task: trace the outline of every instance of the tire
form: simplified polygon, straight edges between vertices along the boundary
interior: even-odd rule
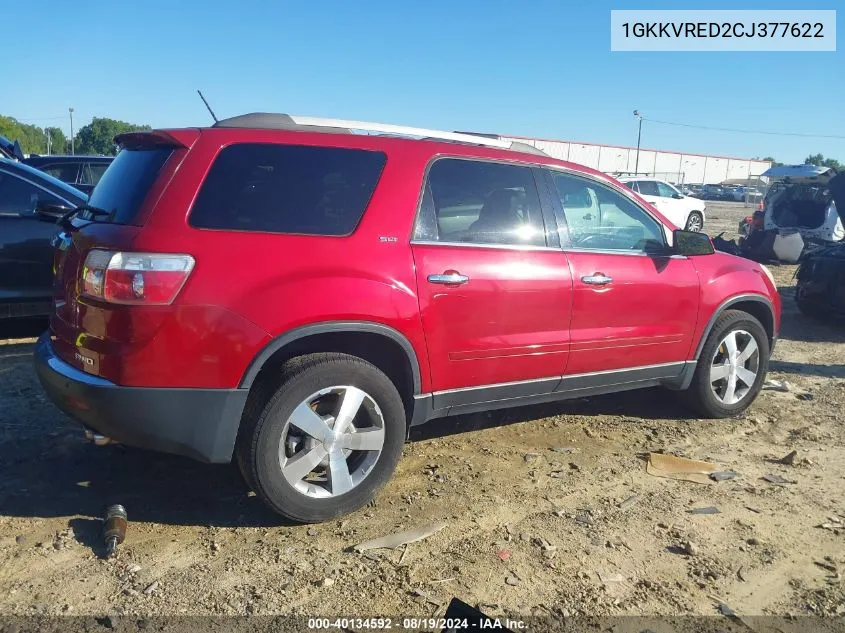
[[[699,211],[694,211],[689,214],[685,228],[685,230],[702,231],[704,222],[703,220],[703,216]],[[697,225],[698,228],[691,228]]]
[[[689,405],[703,417],[712,418],[724,418],[738,415],[750,406],[759,393],[768,369],[770,350],[767,334],[758,320],[749,314],[738,310],[727,310],[719,316],[703,346],[691,384],[684,394]],[[744,347],[752,337],[757,348],[756,357],[756,373],[751,385],[744,384],[736,373],[734,380],[735,387],[734,396],[739,399],[734,402],[729,401],[727,387],[731,379],[727,377],[718,380],[711,385],[711,369],[722,372],[725,353],[728,348],[721,343],[734,332],[734,343],[740,352],[744,351]],[[749,368],[754,366],[754,353],[742,368],[751,372]]]
[[[247,483],[270,509],[292,521],[302,523],[322,522],[350,513],[369,503],[392,475],[401,454],[406,435],[406,415],[402,400],[395,386],[387,376],[372,364],[353,356],[335,353],[319,353],[296,358],[285,365],[280,386],[269,390],[270,395],[263,407],[259,404],[246,413],[236,449],[237,460]],[[348,394],[362,394],[364,399],[355,409],[356,413],[349,423],[350,432],[333,435],[331,426],[343,417],[340,408]],[[378,432],[380,427],[383,440],[381,451],[345,449],[342,444],[368,430]],[[297,419],[310,424],[310,429],[320,431],[319,421],[326,423],[330,432],[326,439],[317,440],[290,421],[296,409]],[[323,464],[319,464],[303,478],[299,478],[296,460],[307,455],[315,457],[324,453]],[[362,421],[370,420],[365,428],[358,427]],[[334,472],[342,473],[335,484]],[[323,480],[318,476],[323,468]]]

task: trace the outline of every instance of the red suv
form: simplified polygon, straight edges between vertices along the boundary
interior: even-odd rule
[[[780,299],[769,272],[758,263],[714,251],[707,235],[678,230],[636,194],[600,172],[552,158],[529,146],[478,135],[255,113],[221,121],[211,127],[132,133],[117,138],[123,148],[94,190],[88,206],[66,219],[56,240],[54,309],[49,330],[38,342],[35,361],[40,380],[53,402],[88,429],[88,436],[220,463],[236,457],[248,483],[273,510],[297,521],[321,521],[349,512],[370,501],[394,470],[410,427],[441,416],[655,386],[683,391],[702,416],[723,417],[743,412],[759,392],[780,324]]]

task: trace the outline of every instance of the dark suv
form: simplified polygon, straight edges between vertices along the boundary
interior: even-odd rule
[[[653,386],[682,390],[695,410],[708,417],[733,416],[747,408],[760,390],[780,322],[780,301],[769,271],[756,262],[715,252],[707,235],[679,230],[639,196],[602,173],[492,138],[385,125],[255,113],[222,121],[209,128],[138,132],[117,137],[123,148],[95,190],[87,208],[69,220],[56,253],[55,313],[36,350],[36,371],[53,402],[88,428],[91,437],[223,463],[235,456],[248,483],[272,509],[297,521],[325,521],[368,503],[393,472],[410,427],[441,416]],[[595,203],[596,221],[568,223],[568,208],[582,209],[584,199]]]

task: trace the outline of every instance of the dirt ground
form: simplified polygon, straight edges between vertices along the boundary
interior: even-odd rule
[[[185,459],[86,443],[77,427],[44,398],[31,366],[32,338],[9,339],[0,344],[0,615],[141,615],[294,614],[314,616],[439,615],[453,595],[493,616],[717,615],[722,602],[741,615],[845,615],[845,415],[845,330],[813,322],[795,310],[793,266],[772,267],[783,295],[783,325],[768,377],[790,382],[789,392],[764,391],[744,416],[720,422],[691,418],[673,394],[655,389],[441,420],[424,427],[405,448],[397,473],[372,505],[343,520],[316,526],[282,526],[243,485],[235,466],[206,466]],[[652,477],[646,473],[644,455],[652,450],[712,461],[739,477],[707,485]],[[128,534],[115,559],[101,559],[100,516],[108,503],[124,504],[131,518]],[[448,525],[430,538],[399,549],[354,553],[348,548],[369,538],[443,521]],[[728,203],[711,205],[707,231],[734,237],[738,220],[750,211]],[[793,466],[774,463],[792,450],[798,452]],[[691,514],[689,509],[716,506],[719,514]],[[792,483],[772,484],[761,477],[777,474]],[[31,324],[30,329],[6,334],[34,336],[41,324]]]

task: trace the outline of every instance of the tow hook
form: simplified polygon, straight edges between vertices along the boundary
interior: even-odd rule
[[[85,438],[89,441],[93,443],[97,446],[103,446],[114,443],[116,442],[110,438],[100,434],[90,429],[86,428],[85,431]]]

